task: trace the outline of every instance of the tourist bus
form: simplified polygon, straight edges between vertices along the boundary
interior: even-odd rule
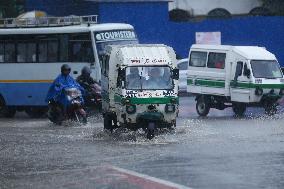
[[[45,98],[50,85],[53,81],[60,73],[60,67],[64,64],[69,64],[72,69],[71,76],[75,78],[80,75],[81,69],[85,66],[89,66],[92,70],[92,75],[99,83],[101,76],[101,63],[104,58],[105,48],[108,45],[121,44],[137,44],[138,42],[133,26],[128,24],[110,23],[98,24],[96,15],[91,16],[47,17],[28,19],[4,19],[0,20],[0,106],[1,114],[5,117],[13,117],[17,111],[25,111],[32,117],[40,117],[45,113],[47,105]]]

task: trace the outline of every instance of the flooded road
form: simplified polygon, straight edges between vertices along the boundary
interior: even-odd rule
[[[161,132],[152,141],[146,140],[143,132],[126,132],[121,130],[112,134],[103,132],[102,117],[99,115],[92,117],[87,125],[79,126],[73,123],[66,123],[62,126],[55,126],[46,119],[32,120],[21,114],[13,119],[0,119],[0,188],[147,188],[214,188],[218,189],[233,188],[284,188],[284,115],[283,111],[272,117],[263,115],[263,109],[249,109],[244,118],[235,118],[231,110],[222,111],[212,110],[208,118],[199,119],[195,111],[195,103],[193,97],[181,97],[181,108],[175,132]]]

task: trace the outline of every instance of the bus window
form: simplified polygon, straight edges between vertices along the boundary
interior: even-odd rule
[[[41,40],[40,42],[39,40],[38,47],[38,56],[39,62],[47,62],[47,41]]]
[[[24,43],[18,43],[17,46],[17,62],[21,63],[26,62],[26,44]]]
[[[3,63],[4,61],[4,43],[2,42],[0,42],[0,62]]]
[[[26,46],[27,51],[26,58],[26,62],[36,62],[36,43],[27,43]]]
[[[74,42],[72,46],[72,61],[75,62],[92,62],[93,60],[93,56],[91,42]]]
[[[91,38],[90,33],[82,33],[80,34],[74,34],[70,35],[70,46],[71,50],[70,55],[71,62],[92,62],[94,61],[94,57],[93,52]]]
[[[62,34],[64,35],[60,35],[59,38],[59,44],[60,58],[60,62],[68,62],[68,43],[69,39],[68,41],[68,35],[66,34]]]
[[[16,54],[15,51],[16,53],[15,43],[9,42],[8,41],[5,45],[5,62],[16,62],[15,59],[16,55],[15,57]]]
[[[56,41],[49,41],[48,44],[48,62],[57,62],[58,60],[58,42]]]

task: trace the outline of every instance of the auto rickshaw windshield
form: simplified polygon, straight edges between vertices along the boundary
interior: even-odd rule
[[[140,89],[147,90],[165,90],[172,89],[173,87],[173,81],[171,76],[172,74],[170,67],[166,66],[161,66],[157,67],[157,66],[153,67],[149,66],[139,67],[134,66],[136,67],[127,67],[126,70],[126,88],[129,89],[137,89],[142,90]]]

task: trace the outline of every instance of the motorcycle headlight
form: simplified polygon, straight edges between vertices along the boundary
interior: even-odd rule
[[[129,114],[134,114],[136,111],[136,106],[134,105],[127,105],[126,108],[126,112]]]
[[[263,89],[259,88],[256,88],[255,93],[255,95],[261,96],[263,93]]]
[[[284,94],[284,89],[280,89],[279,95],[283,96]]]
[[[167,104],[165,107],[165,112],[167,113],[171,113],[175,112],[175,105],[171,104]]]
[[[73,100],[73,98],[77,98],[77,97],[81,96],[81,91],[79,89],[73,88],[68,89],[66,91],[66,95],[71,97]]]

